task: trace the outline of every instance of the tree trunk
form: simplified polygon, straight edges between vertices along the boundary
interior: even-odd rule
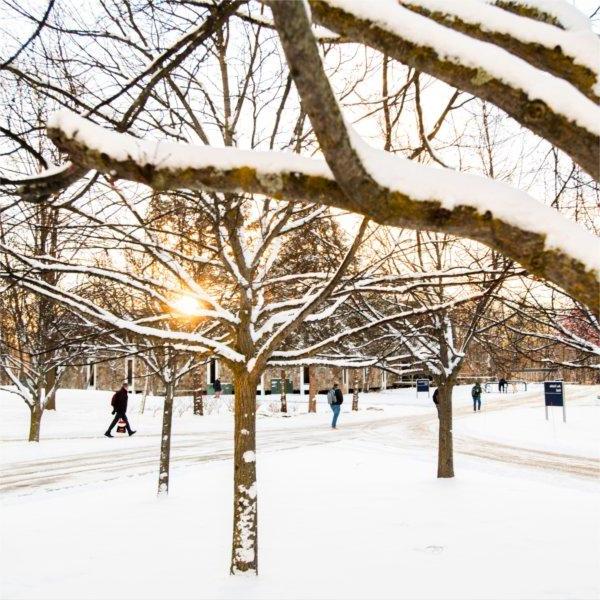
[[[367,392],[367,394],[370,390],[370,385],[371,369],[367,368],[364,373],[363,376],[363,392]]]
[[[281,413],[287,413],[287,407],[286,386],[286,375],[285,370],[281,370]]]
[[[169,481],[170,451],[172,424],[174,393],[174,382],[168,381],[165,386],[165,394],[163,414],[159,470],[158,487],[158,497],[168,495]]]
[[[51,390],[49,395],[46,398],[45,406],[45,410],[56,410],[56,391],[55,387],[57,374],[57,369],[58,368],[54,367],[47,372],[46,377],[45,390]]]
[[[452,400],[453,382],[445,381],[438,385],[438,399],[439,431],[438,454],[438,478],[454,478],[453,457],[452,409]]]
[[[308,413],[317,413],[317,381],[315,371],[313,366],[309,366],[309,392]]]
[[[257,574],[258,554],[257,494],[256,473],[256,393],[257,379],[249,377],[247,371],[234,372],[235,400],[234,439],[234,516],[231,567],[230,574],[247,573]]]
[[[359,382],[358,375],[359,374],[355,373],[353,389],[352,404],[352,410],[354,411],[358,411],[358,407],[359,395],[358,386]]]
[[[34,408],[30,408],[30,424],[29,435],[28,442],[39,442],[40,434],[41,420],[43,411],[39,403],[35,403],[33,407]]]
[[[202,389],[199,389],[194,392],[193,399],[193,414],[196,415],[203,416],[203,398]]]

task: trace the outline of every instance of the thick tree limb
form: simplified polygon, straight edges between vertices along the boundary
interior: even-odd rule
[[[222,149],[183,147],[185,154],[192,157],[195,152],[204,152],[204,166],[188,166],[174,167],[154,152],[156,164],[123,154],[127,136],[116,134],[123,142],[117,146],[105,130],[97,139],[107,139],[106,148],[88,143],[75,131],[67,134],[60,127],[49,128],[48,134],[61,150],[67,152],[76,164],[121,178],[142,183],[158,190],[177,189],[195,189],[262,194],[279,200],[312,202],[358,212],[381,224],[449,233],[479,241],[520,263],[532,273],[553,282],[598,313],[599,309],[599,286],[596,272],[580,260],[555,247],[547,247],[545,235],[517,225],[488,211],[483,213],[466,202],[446,209],[441,200],[418,200],[401,192],[382,189],[378,184],[360,186],[360,196],[350,199],[325,166],[318,161],[308,161],[303,157],[278,153],[259,153],[263,160],[266,154],[271,162],[282,164],[276,172],[269,172],[249,161],[241,166],[233,163],[228,153],[222,158]],[[574,225],[547,207],[545,216],[568,228]],[[593,245],[595,238],[583,229],[577,228],[579,236],[587,237]],[[424,168],[423,178],[434,176],[440,170]],[[541,205],[522,193],[523,204],[530,202],[533,208]],[[502,184],[488,180],[490,190]],[[469,176],[465,176],[465,190],[469,185]],[[142,150],[148,156],[152,156],[152,150]],[[111,151],[119,156],[111,156]]]
[[[493,43],[526,61],[537,68],[544,70],[569,82],[594,102],[598,103],[600,98],[593,88],[598,84],[598,38],[590,31],[590,49],[594,51],[594,60],[592,65],[579,64],[574,57],[568,54],[569,48],[577,42],[581,32],[564,31],[545,23],[533,22],[529,19],[516,15],[507,16],[509,20],[515,20],[515,30],[522,30],[524,34],[522,39],[507,32],[507,28],[495,27],[495,20],[507,12],[500,8],[483,4],[476,0],[458,3],[430,3],[426,0],[401,0],[404,6],[445,26],[479,40]],[[546,43],[535,42],[537,36]],[[476,11],[470,11],[472,4]]]
[[[358,17],[350,11],[334,6],[325,0],[309,0],[313,19],[318,23],[347,38],[374,48],[403,63],[413,67],[453,86],[495,104],[518,122],[565,152],[593,177],[600,180],[600,140],[596,133],[574,122],[567,116],[553,110],[546,102],[528,95],[524,90],[509,84],[483,69],[465,65],[450,54],[442,56],[432,47],[424,43],[418,44],[408,36],[402,37],[400,27],[393,31],[374,21]],[[275,3],[271,5],[273,11],[290,12],[295,2]],[[477,44],[483,42],[473,41],[473,61],[477,60]],[[398,11],[412,12],[399,6]],[[283,5],[277,10],[277,4]]]

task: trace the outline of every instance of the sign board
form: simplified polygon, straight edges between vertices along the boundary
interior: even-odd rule
[[[429,386],[430,384],[429,379],[417,379],[416,382],[416,391],[419,392],[429,392]]]
[[[544,386],[545,406],[563,406],[564,404],[563,381],[544,381]]]
[[[282,388],[281,383],[282,379],[271,379],[271,394],[281,394]],[[285,390],[286,394],[293,394],[293,382],[289,379],[285,379]]]
[[[566,412],[564,388],[564,382],[560,381],[546,381],[544,384],[544,390],[545,406],[546,420],[548,420],[548,407],[557,406],[562,407],[563,411],[563,421],[566,422]]]
[[[222,383],[221,386],[222,390],[222,394],[227,395],[232,395],[234,392],[232,383]],[[214,395],[215,393],[213,383],[209,383],[206,387],[206,395]]]

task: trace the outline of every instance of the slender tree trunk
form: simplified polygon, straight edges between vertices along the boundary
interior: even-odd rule
[[[241,370],[234,373],[235,399],[234,440],[234,492],[233,505],[234,513],[231,569],[231,574],[246,573],[257,574],[258,556],[257,490],[256,473],[256,394],[257,379],[249,377],[247,372]]]
[[[309,366],[309,392],[308,413],[317,413],[317,382],[316,377],[315,370],[313,366]]]
[[[286,385],[286,375],[285,370],[281,370],[281,413],[287,413],[287,406]]]
[[[30,425],[28,442],[39,442],[40,436],[41,419],[42,417],[43,411],[39,402],[36,402],[30,410]]]
[[[51,368],[46,375],[46,390],[52,390],[46,398],[45,406],[45,410],[56,410],[56,391],[55,387],[57,374],[57,367]]]
[[[142,414],[144,413],[148,392],[148,382],[149,376],[147,372],[146,374],[144,388],[140,405],[139,413]]]
[[[359,374],[355,373],[353,389],[352,404],[352,410],[354,411],[358,411],[359,392],[358,390],[359,380],[358,375]]]
[[[170,452],[172,425],[173,407],[175,386],[173,381],[167,381],[165,387],[165,394],[163,414],[159,470],[158,487],[158,497],[168,495],[169,481]]]
[[[203,416],[203,398],[202,389],[198,389],[194,392],[193,399],[193,414],[196,415]]]
[[[447,380],[439,384],[438,391],[439,434],[438,451],[438,478],[454,478],[453,455],[452,409],[452,400],[453,382]]]

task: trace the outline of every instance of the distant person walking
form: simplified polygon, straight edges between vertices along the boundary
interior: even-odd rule
[[[103,434],[107,437],[114,437],[111,432],[114,427],[121,418],[125,422],[127,431],[130,437],[136,433],[136,431],[131,429],[128,419],[126,415],[128,400],[128,384],[125,380],[122,385],[121,389],[114,393],[111,401],[111,405],[113,408],[112,414],[115,416],[107,431]]]
[[[507,393],[508,383],[506,379],[502,377],[499,381],[498,384],[500,394],[501,393]]]
[[[220,398],[222,391],[222,386],[219,378],[216,378],[213,384],[214,394],[214,395],[216,399],[220,399]]]
[[[333,429],[337,428],[337,422],[340,412],[343,401],[343,395],[337,383],[334,383],[333,388],[329,390],[327,397],[328,401],[333,413],[332,427]]]
[[[481,409],[481,399],[482,389],[478,381],[472,388],[471,393],[473,401],[473,410],[476,411]]]
[[[433,394],[433,401],[435,405],[438,415],[438,419],[439,417],[439,397],[438,388],[436,388]]]

